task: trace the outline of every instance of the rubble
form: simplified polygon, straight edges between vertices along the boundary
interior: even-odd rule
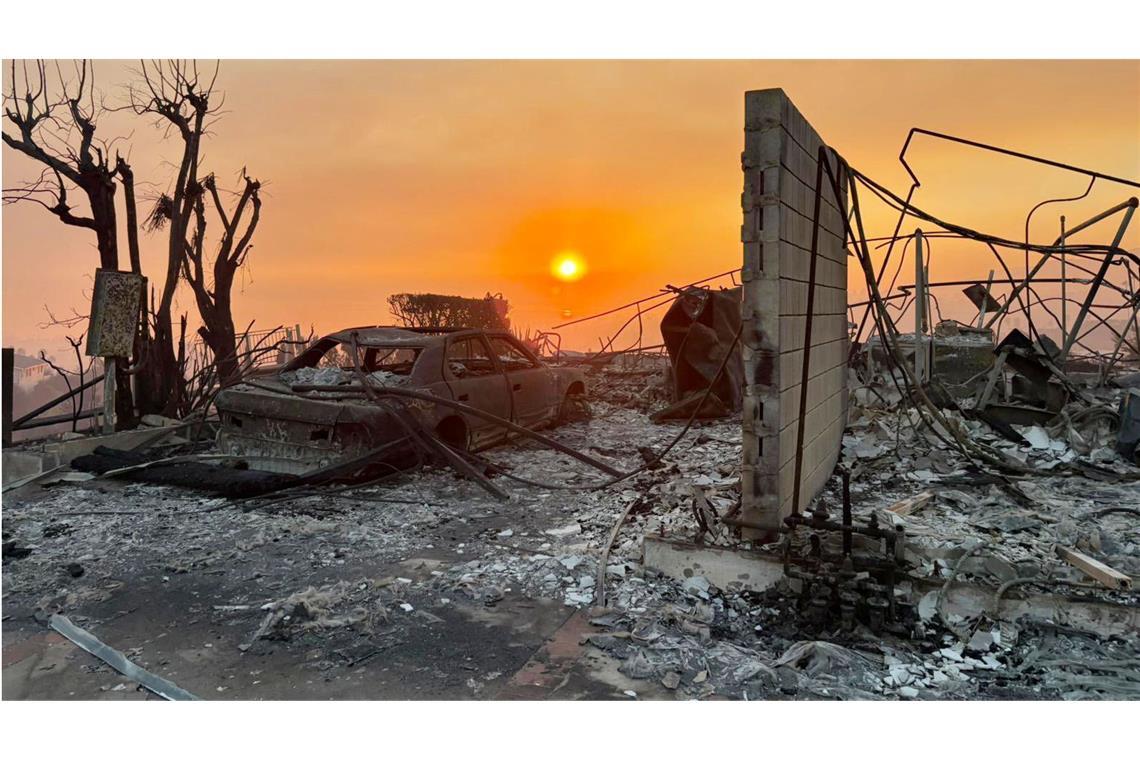
[[[828,370],[840,403],[827,408],[839,464],[813,467],[814,486],[780,505],[778,535],[742,520],[745,464],[736,345],[742,334],[726,311],[714,329],[696,321],[705,304],[733,298],[692,287],[670,290],[675,331],[672,361],[637,342],[634,349],[559,357],[568,378],[590,369],[593,415],[568,418],[548,436],[517,426],[485,455],[441,444],[419,470],[393,468],[369,482],[341,485],[289,477],[272,498],[207,499],[177,486],[200,486],[204,471],[172,459],[98,449],[74,463],[100,477],[31,479],[12,488],[20,496],[5,506],[5,611],[39,624],[60,613],[115,620],[107,605],[128,595],[165,614],[167,630],[206,618],[214,631],[230,632],[231,658],[297,658],[326,682],[361,678],[364,667],[434,671],[475,697],[568,693],[586,680],[612,698],[737,699],[1119,699],[1139,696],[1140,599],[1132,581],[1140,574],[1140,475],[1136,460],[1138,392],[1101,357],[1076,357],[1032,328],[999,332],[983,322],[988,308],[1008,313],[1011,303],[977,290],[978,327],[943,319],[933,330],[920,318],[910,336],[895,329],[868,268],[876,332]],[[396,399],[445,406],[450,402],[404,388],[406,376],[314,365],[278,373],[293,392],[321,394],[343,386]],[[645,546],[684,546],[687,565],[666,575],[647,563]],[[751,575],[712,560],[727,553],[766,569]],[[679,350],[697,332],[723,355]],[[356,472],[376,459],[371,449],[342,465]],[[105,477],[126,471],[150,474],[128,483]],[[807,413],[804,393],[799,405],[801,433]],[[451,655],[474,639],[470,655]],[[683,364],[693,377],[669,376]]]
[[[1053,553],[1055,543],[1078,548],[1124,573],[1140,574],[1140,526],[1131,513],[1097,513],[1139,503],[1133,483],[1088,479],[1078,465],[1093,466],[1093,451],[1106,450],[1112,458],[1094,465],[1099,476],[1135,472],[1109,445],[1112,426],[1092,421],[1080,430],[1096,445],[1083,455],[1066,446],[1013,445],[976,420],[959,422],[982,440],[1021,454],[1046,475],[1008,480],[980,478],[971,462],[940,445],[909,413],[875,402],[853,406],[843,466],[855,473],[850,488],[858,520],[929,490],[921,508],[892,517],[905,526],[914,580],[899,583],[899,592],[911,595],[924,633],[917,639],[870,631],[860,623],[852,632],[807,621],[791,580],[759,593],[720,589],[700,574],[678,582],[643,568],[640,544],[647,533],[726,547],[744,546],[729,530],[702,533],[693,511],[700,493],[717,516],[729,515],[738,500],[738,418],[699,423],[658,468],[641,472],[615,489],[593,490],[597,477],[563,453],[523,440],[495,452],[494,461],[512,475],[548,485],[515,489],[512,504],[502,505],[470,483],[433,468],[390,483],[326,495],[299,494],[272,509],[242,510],[174,487],[94,481],[41,488],[35,499],[6,502],[6,532],[33,553],[4,567],[5,610],[39,607],[39,615],[73,612],[133,585],[238,574],[198,612],[238,626],[246,656],[300,646],[322,651],[312,666],[327,674],[405,641],[423,626],[443,626],[450,609],[497,609],[517,599],[543,599],[589,616],[588,648],[615,662],[623,676],[683,698],[959,698],[991,696],[1117,698],[1135,686],[1110,674],[1033,665],[1063,658],[1074,640],[1097,641],[1093,632],[1043,635],[1028,622],[996,624],[988,613],[938,612],[935,590],[919,584],[922,578],[940,586],[971,545],[990,542],[958,569],[955,585],[1000,584],[1028,576],[1041,581],[1007,588],[1003,609],[1028,588],[1055,589],[1105,603],[1130,604],[1130,592],[1092,587]],[[675,426],[653,424],[639,411],[597,404],[595,417],[559,428],[559,440],[631,470],[643,459],[627,445],[632,437],[657,451],[675,436]],[[598,562],[615,523],[629,507],[600,578]],[[411,573],[398,563],[417,556],[437,558]],[[59,571],[71,562],[84,566],[80,578]],[[607,608],[592,607],[604,582]],[[838,482],[820,498],[837,500]],[[944,613],[957,630],[941,628]],[[386,580],[375,571],[392,566]],[[1081,662],[1096,660],[1082,649]]]

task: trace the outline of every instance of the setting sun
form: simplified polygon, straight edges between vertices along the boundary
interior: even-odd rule
[[[557,255],[551,262],[551,271],[554,276],[563,281],[573,281],[581,278],[585,273],[585,265],[580,255],[574,251],[564,251]]]

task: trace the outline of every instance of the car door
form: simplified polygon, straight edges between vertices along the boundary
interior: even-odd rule
[[[493,354],[504,369],[512,393],[516,422],[529,427],[534,427],[554,417],[560,404],[554,374],[513,337],[491,335],[489,339]]]
[[[499,364],[495,362],[489,346],[481,335],[452,336],[448,340],[444,360],[444,376],[455,400],[506,419],[512,419],[512,400],[510,388]],[[482,448],[506,436],[507,430],[481,418],[468,414],[463,414],[469,433],[469,443],[472,448]]]

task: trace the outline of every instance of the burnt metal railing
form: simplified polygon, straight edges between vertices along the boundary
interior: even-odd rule
[[[3,348],[3,446],[11,445],[14,432],[65,423],[74,423],[80,420],[94,418],[103,414],[102,408],[76,409],[67,414],[43,416],[47,412],[96,386],[105,379],[101,373],[13,420],[13,390],[15,378],[14,365],[14,349]]]

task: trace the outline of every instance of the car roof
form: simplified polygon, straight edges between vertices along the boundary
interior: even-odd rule
[[[507,336],[510,332],[503,330],[486,330],[475,328],[428,328],[385,326],[364,326],[343,329],[327,335],[325,339],[330,339],[345,343],[350,343],[355,332],[358,343],[362,345],[379,345],[406,344],[410,346],[424,346],[442,341],[450,335],[483,333],[492,336]]]

